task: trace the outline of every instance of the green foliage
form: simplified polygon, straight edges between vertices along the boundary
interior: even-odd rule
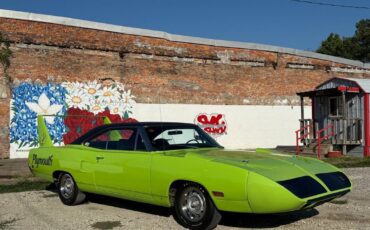
[[[326,40],[325,40],[321,43],[321,47],[317,50],[317,52],[325,54],[328,54],[336,56],[341,56],[341,55],[343,51],[343,41],[339,35],[337,34],[331,33]]]
[[[9,220],[6,220],[0,221],[0,230],[5,229],[11,229],[12,224],[17,221],[19,220],[17,219],[13,218]]]
[[[351,59],[358,60],[365,62],[370,62],[370,19],[364,19],[359,21],[356,25],[356,29],[355,34],[351,37],[340,37],[338,34],[332,33],[323,41],[322,41],[321,45],[317,50],[317,52],[330,55]]]
[[[362,20],[357,23],[356,26],[357,29],[355,33],[355,37],[357,40],[358,46],[363,48],[358,50],[359,52],[359,57],[362,57],[364,61],[369,62],[370,62],[370,19],[365,19],[367,20]]]
[[[340,168],[345,168],[364,167],[370,167],[370,157],[363,158],[357,157],[351,157],[345,156],[347,157],[331,158],[327,158],[323,159],[324,161],[334,165]]]
[[[0,64],[2,65],[3,69],[3,73],[5,78],[6,78],[8,83],[11,83],[11,79],[7,72],[10,66],[11,62],[12,52],[10,49],[10,43],[8,39],[1,33],[0,34]]]
[[[50,185],[50,182],[40,181],[33,181],[23,180],[25,181],[21,181],[15,184],[4,185],[0,185],[0,194],[2,193],[21,192],[26,191],[45,190],[48,185]]]

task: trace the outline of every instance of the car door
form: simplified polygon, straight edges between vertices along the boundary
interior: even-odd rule
[[[70,162],[79,162],[79,165],[75,165],[75,167],[79,167],[79,171],[74,172],[74,176],[77,181],[80,188],[81,189],[88,192],[96,192],[95,175],[95,171],[97,167],[97,161],[96,156],[98,155],[99,149],[91,148],[87,146],[81,145],[76,147],[69,153],[71,154],[68,158]]]
[[[113,195],[129,199],[140,201],[150,201],[151,197],[150,184],[150,173],[151,155],[148,151],[143,140],[141,131],[136,127],[122,127],[120,128],[110,129],[98,136],[88,142],[87,144],[91,148],[95,148],[96,165],[95,170],[95,181],[97,191],[104,194]]]

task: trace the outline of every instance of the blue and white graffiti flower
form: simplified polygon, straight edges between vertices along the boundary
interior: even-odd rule
[[[51,105],[50,102],[49,98],[47,97],[45,93],[42,93],[38,100],[38,103],[30,102],[25,102],[28,108],[35,112],[38,115],[55,115],[60,111],[62,110],[63,106],[64,105],[56,104]],[[46,122],[50,124],[54,124],[54,116],[45,116],[45,118]]]
[[[111,114],[117,114],[121,116],[119,117],[124,117],[125,111],[126,111],[123,105],[123,102],[121,101],[117,103],[112,103],[108,105],[108,109],[109,109]]]
[[[90,81],[86,83],[83,87],[86,93],[90,98],[94,98],[98,96],[98,92],[101,87],[101,84],[96,81],[95,79],[94,81]]]
[[[69,107],[78,108],[83,110],[88,109],[89,99],[84,90],[82,88],[80,89],[76,89],[72,91],[69,91],[67,95],[66,96],[66,101],[65,101],[68,106]]]
[[[109,87],[105,87],[99,91],[99,101],[101,101],[103,103],[109,104],[117,102],[120,100],[121,96],[119,91],[116,90],[118,89],[111,86]]]
[[[10,142],[17,144],[19,148],[24,147],[32,147],[38,145],[38,139],[36,119],[37,115],[47,115],[64,114],[66,109],[63,105],[65,99],[66,89],[59,84],[49,84],[45,85],[26,83],[22,83],[13,89],[12,94],[10,133]],[[64,120],[62,117],[46,116],[45,118],[47,127],[50,133],[50,135],[54,143],[61,143],[63,135],[65,131]]]
[[[85,85],[84,83],[76,82],[63,82],[62,85],[67,91],[68,92],[69,92],[81,89]]]
[[[135,100],[133,99],[136,97],[131,94],[131,90],[127,90],[129,91],[124,91],[122,94],[122,105],[124,110],[127,111],[131,111],[135,104],[136,104]]]
[[[89,111],[94,113],[94,115],[96,115],[101,112],[103,112],[106,108],[107,107],[107,103],[101,102],[100,100],[96,99],[94,100],[90,100],[90,109]]]

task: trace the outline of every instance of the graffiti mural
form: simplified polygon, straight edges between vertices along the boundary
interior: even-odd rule
[[[36,120],[37,115],[41,114],[48,115],[60,115],[66,112],[66,108],[64,105],[66,89],[59,84],[48,84],[44,86],[37,84],[22,83],[17,87],[13,89],[11,107],[10,132],[10,143],[18,145],[19,148],[26,147],[33,147],[38,145],[38,140]],[[62,117],[46,117],[46,125],[50,131],[50,135],[54,143],[61,143],[63,139],[63,134],[65,131],[64,123]]]
[[[52,140],[55,145],[61,145],[70,143],[78,137],[90,129],[103,123],[102,119],[97,119],[105,116],[109,117],[112,122],[135,122],[136,120],[132,118],[132,111],[135,104],[134,96],[131,94],[131,90],[126,90],[122,84],[109,80],[102,81],[50,83],[45,85],[28,83],[22,83],[13,89],[11,102],[10,137],[11,148],[10,152],[11,156],[25,155],[29,149],[38,146],[38,138],[36,121],[37,115],[57,115],[55,116],[45,116],[45,122],[49,131]]]
[[[216,138],[222,135],[228,134],[227,133],[227,123],[224,114],[213,113],[211,114],[202,113],[197,115],[194,121],[194,123],[200,127],[206,132]]]

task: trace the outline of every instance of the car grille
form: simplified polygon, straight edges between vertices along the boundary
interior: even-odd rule
[[[324,182],[327,187],[332,191],[333,191],[350,187],[351,185],[351,184],[348,178],[341,172],[333,172],[331,173],[326,173],[316,174],[317,177]]]
[[[302,176],[304,177],[300,177],[288,180],[278,182],[279,184],[283,186],[295,195],[300,198],[304,198],[320,194],[326,192],[325,188],[319,183],[315,180],[309,176]]]

